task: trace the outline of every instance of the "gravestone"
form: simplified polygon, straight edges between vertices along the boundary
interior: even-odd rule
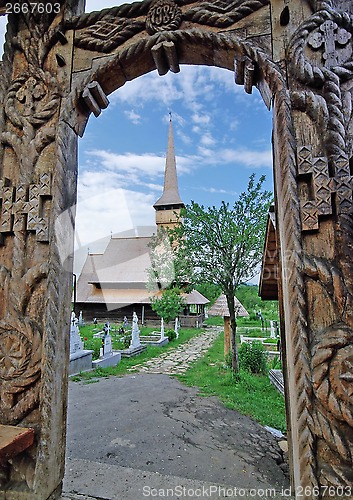
[[[102,343],[102,347],[100,349],[100,355],[99,359],[92,361],[92,367],[95,368],[99,367],[104,368],[112,366],[116,366],[121,360],[121,355],[120,351],[113,351],[112,344],[112,338],[110,334],[110,327],[109,323],[106,323],[103,329]]]
[[[78,321],[73,311],[71,316],[70,339],[70,350],[69,367],[68,371],[69,375],[74,375],[79,373],[90,370],[92,367],[92,358],[93,350],[84,350],[84,343],[81,338],[78,325]]]
[[[175,325],[174,330],[176,334],[176,337],[178,340],[179,336],[179,327],[180,327],[178,318],[176,318],[175,321]]]
[[[276,338],[276,334],[275,323],[274,321],[270,320],[270,337],[272,338]]]
[[[138,318],[136,312],[133,313],[132,325],[132,329],[131,336],[132,336],[130,344],[130,349],[137,349],[141,346],[140,339],[140,331],[138,325]]]
[[[78,321],[76,317],[74,312],[72,312],[71,320],[70,335],[70,357],[72,356],[71,355],[78,352],[83,351],[84,347],[84,344],[81,338],[79,331],[78,325]]]
[[[104,328],[104,335],[102,341],[102,357],[105,358],[112,355],[113,354],[112,343],[112,338],[110,334],[110,327],[108,323]]]
[[[160,339],[162,342],[165,338],[165,333],[164,324],[164,320],[165,319],[161,318],[161,324]]]
[[[81,310],[79,314],[78,325],[81,326],[85,326],[85,323],[83,319],[83,314]]]
[[[142,345],[140,339],[140,331],[138,325],[138,318],[136,312],[133,312],[132,326],[131,337],[130,345],[128,349],[120,350],[121,356],[124,357],[130,357],[135,356],[139,354],[146,349],[146,345]]]

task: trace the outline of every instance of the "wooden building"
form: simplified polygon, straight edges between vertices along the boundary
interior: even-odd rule
[[[148,277],[147,269],[151,267],[150,249],[149,245],[152,240],[153,232],[147,233],[145,228],[139,228],[116,236],[112,236],[103,254],[89,254],[77,282],[77,297],[75,307],[76,312],[82,311],[84,317],[88,322],[94,318],[103,319],[122,320],[124,316],[131,318],[134,310],[143,324],[150,324],[158,319],[150,305],[150,294],[147,289]],[[178,215],[184,206],[179,193],[172,124],[170,119],[163,194],[154,205],[156,212],[156,225],[154,235],[160,228],[171,227],[177,223]],[[181,326],[196,326],[202,324],[204,319],[205,307],[209,301],[194,289],[191,293],[185,295],[186,308],[180,318]]]
[[[271,206],[269,211],[266,231],[264,252],[259,286],[259,294],[262,299],[267,300],[278,300],[278,253],[276,233],[276,224],[274,206]]]

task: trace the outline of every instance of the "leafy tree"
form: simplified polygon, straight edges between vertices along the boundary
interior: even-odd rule
[[[199,292],[209,300],[211,305],[215,302],[222,292],[222,290],[220,286],[212,283],[201,283],[196,286],[196,290]]]
[[[184,247],[179,247],[173,238],[173,231],[168,229],[159,228],[157,234],[153,236],[149,245],[150,249],[151,267],[147,269],[148,277],[147,289],[151,292],[161,290],[166,290],[175,288],[187,292],[191,291],[193,278],[193,270],[191,262],[186,256]]]
[[[174,320],[180,313],[184,308],[186,304],[184,299],[179,288],[172,288],[172,289],[164,290],[161,297],[155,296],[151,298],[151,307],[158,315],[161,318],[167,323]]]
[[[173,321],[186,306],[185,300],[181,293],[181,289],[185,294],[191,290],[192,270],[188,261],[185,257],[182,250],[177,248],[168,229],[159,228],[157,234],[153,236],[149,245],[150,249],[151,267],[147,269],[148,277],[147,289],[154,294],[150,299],[152,310],[156,312],[159,317],[164,319],[165,322]],[[161,291],[161,295],[155,295],[157,291]]]
[[[180,224],[175,228],[173,237],[177,238],[178,244],[174,246],[188,257],[193,266],[196,280],[200,283],[208,282],[219,285],[226,297],[230,315],[232,339],[232,363],[233,371],[237,372],[239,368],[238,355],[236,343],[236,314],[234,302],[235,292],[240,284],[253,278],[258,272],[263,253],[265,232],[268,210],[273,197],[270,192],[261,190],[265,179],[264,175],[256,182],[254,173],[249,178],[247,191],[242,193],[231,208],[229,203],[222,202],[220,208],[203,206],[193,202],[182,210]]]

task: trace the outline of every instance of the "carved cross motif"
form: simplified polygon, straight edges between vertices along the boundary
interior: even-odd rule
[[[328,20],[321,25],[318,31],[315,32],[310,35],[308,41],[308,45],[314,49],[318,49],[324,46],[323,58],[325,59],[325,67],[330,68],[338,65],[338,56],[336,46],[337,44],[343,47],[348,43],[352,36],[349,32],[342,28],[339,28],[335,22]]]
[[[26,230],[36,232],[37,240],[43,242],[49,241],[49,225],[46,201],[51,199],[51,179],[49,174],[42,174],[39,183],[28,186],[20,186],[16,187],[12,186],[8,180],[0,180],[0,234]]]
[[[347,158],[337,156],[334,160],[335,177],[330,177],[329,172],[328,162],[326,157],[313,157],[311,146],[302,146],[298,152],[298,168],[299,180],[309,178],[310,182],[308,187],[302,188],[301,194],[301,203],[302,231],[319,229],[319,216],[330,215],[334,214],[333,203],[338,214],[349,213],[353,213],[353,178],[350,173],[349,162]]]

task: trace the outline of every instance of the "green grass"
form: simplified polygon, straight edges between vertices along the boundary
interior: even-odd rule
[[[266,330],[262,330],[261,328],[246,328],[237,326],[237,334],[242,335],[246,337],[259,337],[263,338],[269,336],[270,336],[270,332],[266,332]]]
[[[100,368],[87,372],[83,372],[70,378],[73,382],[84,381],[87,383],[98,378],[113,376],[122,376],[132,371],[146,361],[158,357],[162,353],[169,350],[174,349],[180,345],[188,341],[193,337],[201,334],[204,329],[198,328],[192,328],[188,329],[179,329],[179,338],[174,340],[163,347],[147,346],[146,350],[140,354],[131,358],[122,358],[120,363],[116,367]],[[92,338],[94,332],[93,326],[80,327],[81,336],[84,336],[83,331]],[[145,335],[154,329],[140,328],[141,335]],[[98,341],[99,347],[101,342],[100,339],[92,339]],[[88,346],[90,341],[85,341],[85,349],[87,344]]]
[[[209,316],[205,321],[205,323],[209,326],[223,326],[224,324],[224,318],[223,318],[220,316]]]
[[[286,427],[284,399],[271,384],[267,376],[252,375],[242,370],[238,378],[234,377],[230,369],[225,366],[223,352],[223,335],[221,335],[203,358],[198,361],[182,375],[177,376],[179,380],[189,386],[195,386],[200,388],[200,395],[207,396],[216,396],[229,408],[234,409],[245,415],[249,415],[263,425],[267,425],[285,432]]]
[[[102,340],[99,338],[93,338],[93,334],[103,331],[104,324],[102,323],[96,324],[98,325],[91,324],[80,327],[80,334],[84,341],[84,347],[89,350],[93,350],[92,360],[94,360],[99,358],[100,349],[102,345]],[[119,332],[119,327],[123,325],[120,324],[111,324],[111,329],[110,333],[112,338],[112,346],[114,350],[121,350],[125,348],[123,340],[124,337],[131,335],[131,330],[126,330],[125,334],[121,335]],[[140,327],[140,335],[147,335],[156,330],[152,328]]]

